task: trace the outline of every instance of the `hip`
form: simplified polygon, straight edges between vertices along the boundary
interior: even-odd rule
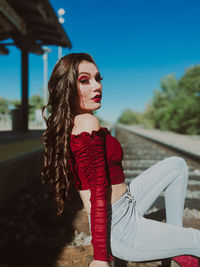
[[[129,184],[130,183],[126,184],[126,190],[124,194],[123,194],[116,200],[112,203],[108,210],[108,230],[110,233],[127,240],[132,239],[135,234],[136,228],[136,219],[139,215],[137,210],[136,207],[136,201],[134,197],[130,192]],[[88,218],[90,227],[91,230],[91,223],[90,214],[88,214]]]

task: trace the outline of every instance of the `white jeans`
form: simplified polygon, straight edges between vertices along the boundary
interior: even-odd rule
[[[169,157],[154,165],[132,180],[127,186],[127,192],[124,194],[112,204],[109,215],[110,229],[110,236],[109,240],[112,254],[117,257],[129,261],[144,261],[162,259],[184,254],[188,254],[200,257],[200,230],[182,227],[182,217],[184,205],[188,176],[188,168],[184,160],[178,157]],[[162,191],[165,191],[165,199],[167,223],[163,223],[158,221],[144,218],[143,215],[149,208]]]

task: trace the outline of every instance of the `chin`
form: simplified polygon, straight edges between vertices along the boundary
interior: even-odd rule
[[[96,103],[99,105],[97,107],[92,110],[96,110],[100,108],[101,107],[101,103]]]
[[[96,103],[95,105],[85,108],[81,108],[80,110],[85,113],[85,112],[89,112],[90,113],[100,108],[101,107],[101,103]]]

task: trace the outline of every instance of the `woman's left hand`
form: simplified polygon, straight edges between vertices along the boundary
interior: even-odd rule
[[[90,263],[89,267],[109,267],[109,266],[108,262],[104,261],[94,260]]]

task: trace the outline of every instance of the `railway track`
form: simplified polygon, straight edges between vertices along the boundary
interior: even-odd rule
[[[184,221],[186,228],[189,224],[189,220],[191,219],[191,223],[190,226],[195,226],[200,228],[200,162],[190,158],[191,157],[183,155],[161,145],[151,141],[149,141],[142,137],[140,137],[135,134],[131,132],[121,128],[116,128],[116,136],[120,142],[123,148],[124,155],[123,162],[123,167],[126,178],[126,181],[130,181],[154,164],[167,157],[172,156],[179,156],[185,159],[188,165],[189,169],[189,176],[186,197],[185,204],[184,217]],[[149,212],[164,209],[164,195],[162,192],[154,203]]]
[[[48,186],[43,186],[39,179],[28,188],[24,188],[7,202],[0,206],[0,266],[8,267],[12,266],[29,267],[61,267],[70,266],[79,267],[86,266],[91,260],[91,246],[85,246],[90,240],[88,229],[82,227],[87,224],[87,218],[84,214],[79,197],[75,194],[75,201],[66,207],[64,215],[59,218],[55,216],[56,210],[51,200],[51,196]],[[123,166],[127,182],[133,179],[142,172],[157,162],[169,156],[178,154],[172,151],[152,142],[146,140],[122,128],[116,128],[115,134],[123,147],[124,155]],[[184,226],[191,227],[200,228],[200,163],[192,160],[183,156],[187,162],[189,169],[189,179],[186,198],[184,214]],[[146,215],[147,217],[165,221],[164,200],[164,195],[161,193]],[[115,266],[136,266],[134,263],[127,263],[118,261]],[[137,264],[137,266],[157,266],[157,263]],[[80,221],[76,225],[79,229],[74,236],[74,221]],[[79,214],[79,220],[76,220],[77,211]],[[86,233],[81,233],[81,229]]]

